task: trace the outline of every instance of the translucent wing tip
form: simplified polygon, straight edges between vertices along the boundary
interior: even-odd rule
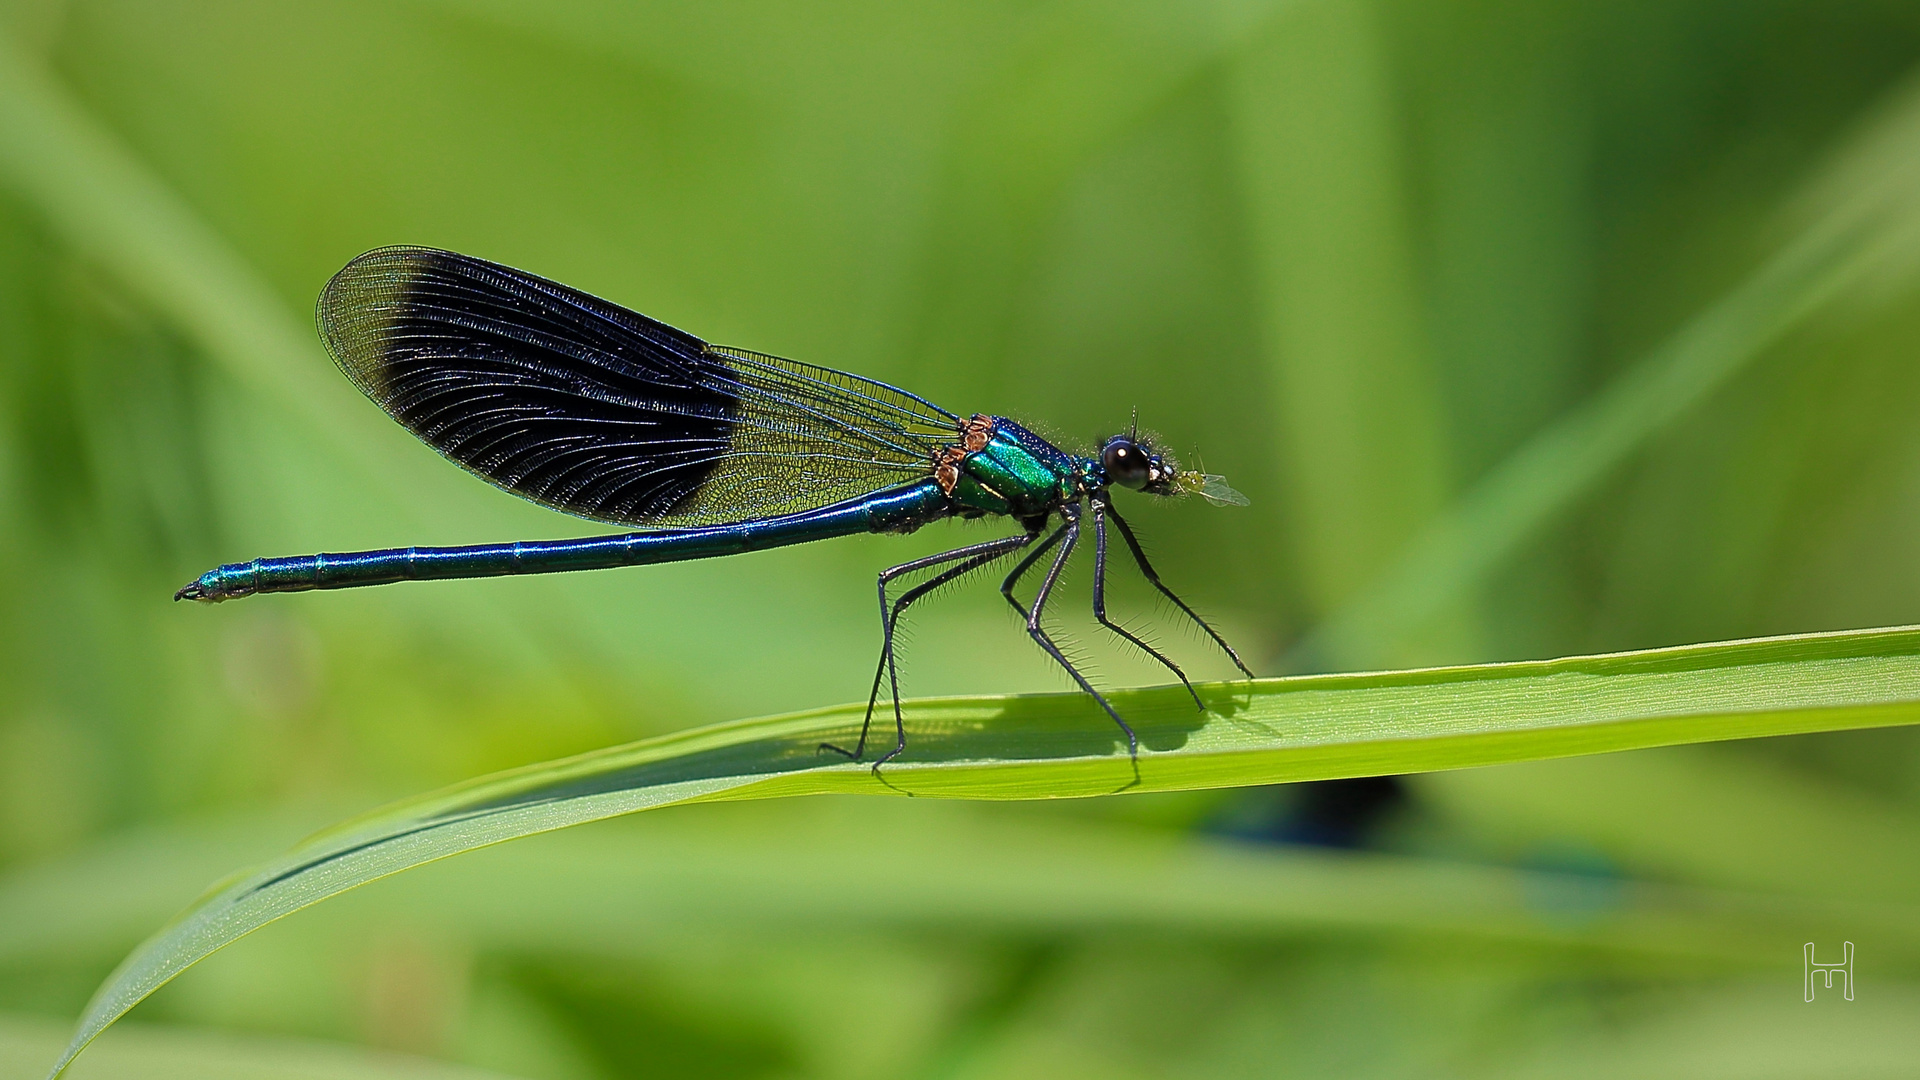
[[[1246,506],[1250,504],[1250,499],[1227,484],[1224,477],[1214,474],[1187,472],[1182,474],[1178,484],[1179,491],[1183,494],[1197,494],[1213,503],[1221,505]]]
[[[1223,505],[1244,506],[1250,505],[1250,500],[1243,494],[1228,485],[1222,476],[1211,474],[1203,474],[1199,493],[1205,498],[1214,503]]]

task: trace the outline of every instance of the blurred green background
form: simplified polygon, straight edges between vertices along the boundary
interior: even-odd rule
[[[207,566],[258,556],[592,533],[477,482],[410,440],[335,374],[306,322],[317,288],[354,253],[391,242],[446,246],[563,280],[721,342],[843,368],[909,387],[957,412],[999,411],[1082,445],[1139,418],[1185,460],[1227,475],[1253,506],[1128,505],[1165,575],[1265,672],[1546,656],[1793,631],[1920,622],[1920,311],[1907,269],[1920,245],[1920,101],[1906,82],[1920,53],[1920,7],[1881,0],[783,4],[480,0],[291,4],[9,0],[0,49],[0,1071],[34,1077],[117,959],[211,881],[340,816],[474,774],[708,722],[847,701],[864,693],[878,639],[870,576],[883,565],[988,535],[964,525],[638,571],[318,594],[189,609],[166,598]],[[510,844],[385,881],[269,928],[186,973],[83,1058],[76,1076],[973,1077],[1024,1076],[1907,1076],[1920,1058],[1920,739],[1896,730],[1621,755],[1366,783],[1010,807],[859,798],[681,809]],[[905,658],[910,694],[1065,689],[983,582],[925,607]],[[1209,678],[1228,670],[1127,580],[1116,603]],[[1858,997],[1802,1001],[1802,943],[1831,959],[1856,942]],[[1088,662],[1113,685],[1162,677],[1082,631]],[[1451,555],[1390,573],[1436,522],[1461,524]],[[1718,364],[1686,393],[1635,378],[1693,355]],[[1480,495],[1524,490],[1531,512]]]

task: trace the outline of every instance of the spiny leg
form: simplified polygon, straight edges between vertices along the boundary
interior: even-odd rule
[[[985,552],[958,565],[911,589],[895,600],[887,630],[883,659],[889,682],[890,694],[896,722],[896,745],[874,762],[873,768],[877,776],[879,767],[904,752],[906,741],[898,681],[896,651],[893,645],[893,631],[906,608],[918,599],[948,583],[998,560],[1031,540],[1031,535],[1009,538],[1001,550]],[[863,732],[870,720],[874,702],[870,696],[867,721],[863,725]]]
[[[1034,533],[997,539],[910,561],[884,570],[878,575],[878,589],[883,625],[883,645],[859,739],[853,752],[829,743],[820,744],[819,750],[830,750],[856,761],[863,755],[882,678],[893,670],[893,634],[898,617],[912,602],[935,588],[983,566],[1031,542]],[[899,576],[959,560],[962,564],[945,571],[889,603],[886,585]],[[897,671],[892,681],[898,740],[896,747],[876,764],[889,760],[904,748],[904,724],[898,701]]]
[[[1107,513],[1125,541],[1145,578],[1205,632],[1229,657],[1236,667],[1250,679],[1257,678],[1235,651],[1212,627],[1164,584],[1151,566],[1131,529],[1120,515],[1109,505]]]
[[[1002,583],[1000,591],[1009,604],[1017,611],[1024,622],[1029,614],[1027,607],[1019,602],[1012,592],[1018,583],[1046,553],[1052,549],[1076,523],[1070,518],[1026,555],[1009,573]]]
[[[861,734],[853,752],[831,744],[822,743],[820,749],[834,751],[855,760],[862,756],[881,682],[888,670],[893,653],[892,642],[895,619],[905,604],[889,604],[886,585],[899,576],[951,562],[986,555],[996,557],[1031,540],[1031,535],[990,541],[914,560],[883,570],[878,577],[878,591],[883,627],[883,646],[872,687]],[[936,586],[960,574],[944,573],[926,584]],[[900,599],[908,603],[923,593],[925,589],[916,589]],[[969,566],[959,571],[964,573],[976,567]]]
[[[1108,618],[1105,606],[1105,576],[1108,539],[1106,529],[1106,514],[1111,508],[1104,499],[1096,498],[1092,504],[1092,509],[1096,541],[1092,598],[1093,613],[1100,624],[1140,649],[1174,674],[1186,688],[1200,710],[1205,712],[1205,705],[1180,667],[1162,653],[1133,633]]]
[[[1136,734],[1113,707],[1067,659],[1040,624],[1045,606],[1076,544],[1080,523],[1077,517],[1072,517],[1057,535],[1061,539],[1060,548],[1037,591],[1034,601],[1027,615],[1027,627],[1029,634],[1070,676],[1080,687],[1094,699],[1127,736],[1130,759],[1137,761],[1138,741]]]
[[[831,750],[856,761],[864,752],[864,745],[869,733],[872,713],[890,652],[892,624],[889,616],[890,606],[887,594],[887,584],[898,576],[969,557],[976,549],[987,545],[971,545],[967,547],[914,560],[885,569],[878,576],[878,591],[883,630],[883,647],[876,673],[862,730],[854,751],[850,752],[834,744],[822,743],[816,750]]]

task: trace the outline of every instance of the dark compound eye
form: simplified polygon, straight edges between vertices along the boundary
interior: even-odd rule
[[[1140,446],[1129,439],[1121,437],[1109,441],[1102,451],[1102,464],[1111,483],[1134,490],[1142,489],[1149,481],[1152,472],[1150,457]]]

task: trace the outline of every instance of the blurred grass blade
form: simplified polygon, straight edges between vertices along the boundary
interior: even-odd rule
[[[1823,931],[1874,935],[1877,962],[1887,970],[1920,971],[1920,919],[1907,894],[1883,899],[1806,895],[1801,881],[1761,893],[1375,852],[1248,842],[1071,814],[1006,813],[1001,805],[953,800],[840,799],[714,804],[558,833],[537,844],[507,844],[426,866],[298,920],[299,934],[321,952],[339,952],[395,924],[430,925],[485,952],[645,955],[664,926],[725,928],[724,933],[773,935],[852,927],[865,931],[982,927],[1039,937],[1122,929],[1256,941],[1286,940],[1329,930],[1436,934],[1481,942],[1608,951],[1642,960],[1772,968],[1781,938]],[[125,836],[82,855],[0,877],[0,964],[22,969],[55,957],[124,950],[236,862],[237,829],[201,823]],[[1779,820],[1807,808],[1790,790]],[[252,853],[280,849],[255,828]],[[1578,759],[1635,765],[1645,754]],[[1836,844],[1847,854],[1866,847],[1847,839]],[[1576,907],[1594,917],[1568,919]]]
[[[1797,324],[1824,305],[1859,288],[1882,294],[1910,276],[1920,247],[1920,188],[1905,182],[1920,161],[1920,91],[1911,83],[1896,94],[1830,162],[1793,207],[1806,227],[1757,271],[1598,394],[1535,436],[1472,487],[1453,507],[1422,530],[1389,568],[1293,649],[1286,661],[1288,670],[1356,669],[1388,663],[1396,645],[1460,599],[1660,432],[1693,409]]]
[[[1324,4],[1294,7],[1236,59],[1230,77],[1234,138],[1259,285],[1258,304],[1275,393],[1276,424],[1289,498],[1262,507],[1280,528],[1293,535],[1302,565],[1302,585],[1317,614],[1329,613],[1368,583],[1425,521],[1441,510],[1449,492],[1449,455],[1439,394],[1422,320],[1417,271],[1393,101],[1387,39],[1368,5]]]
[[[1820,1076],[1862,1078],[1910,1076],[1920,1055],[1920,1027],[1911,1022],[1920,1009],[1920,996],[1911,985],[1891,984],[1881,993],[1846,1002],[1846,1008],[1828,1010],[1810,1022],[1809,1005],[1796,994],[1781,994],[1775,978],[1734,982],[1707,992],[1679,997],[1668,1004],[1529,1053],[1512,1066],[1482,1073],[1491,1080],[1596,1080],[1629,1076],[1646,1080]]]
[[[11,188],[66,241],[220,365],[221,370],[265,405],[301,425],[314,446],[353,471],[356,493],[373,501],[389,523],[460,519],[463,509],[484,498],[365,401],[338,375],[307,320],[277,295],[256,269],[177,192],[92,115],[39,62],[21,51],[0,31],[0,186]],[[562,594],[547,594],[540,606],[511,616],[516,625],[544,624],[552,635],[576,638]],[[492,595],[459,601],[475,612],[497,611],[512,600]],[[248,491],[249,501],[301,498],[301,494],[270,489]]]
[[[108,270],[244,382],[267,390],[302,408],[313,408],[312,394],[331,396],[320,384],[328,373],[312,334],[237,254],[180,198],[62,89],[43,67],[0,38],[0,180],[38,210],[66,241]],[[330,413],[320,418],[329,426],[340,418]]]
[[[1195,714],[1177,687],[1118,692],[1114,702],[1136,723],[1145,750],[1136,774],[1118,748],[1117,734],[1085,697],[1073,694],[934,700],[913,706],[911,760],[891,764],[881,780],[859,764],[824,764],[817,746],[854,737],[862,709],[852,706],[716,726],[485,777],[383,810],[315,837],[278,860],[225,882],[126,960],[95,997],[58,1069],[126,1010],[197,960],[274,919],[361,884],[433,860],[513,838],[675,803],[849,791],[985,799],[1026,799],[1233,786],[1347,776],[1418,772],[1663,745],[1920,722],[1920,627],[1774,638],[1545,661],[1356,675],[1329,675],[1202,686],[1210,711]]]
[[[0,34],[0,182],[41,214],[56,233],[212,357],[231,378],[311,426],[322,445],[359,469],[369,490],[384,493],[398,514],[418,514],[422,498],[431,501],[435,486],[413,480],[438,464],[427,455],[393,455],[383,451],[399,441],[375,409],[360,407],[352,390],[335,374],[310,327],[195,209],[63,89],[45,68]]]
[[[508,1074],[395,1053],[365,1049],[313,1039],[239,1034],[171,1025],[144,1027],[133,1025],[110,1034],[75,1074],[77,1080],[381,1080],[514,1080]],[[62,1045],[63,1031],[53,1022],[36,1016],[0,1013],[0,1077],[28,1076]]]

